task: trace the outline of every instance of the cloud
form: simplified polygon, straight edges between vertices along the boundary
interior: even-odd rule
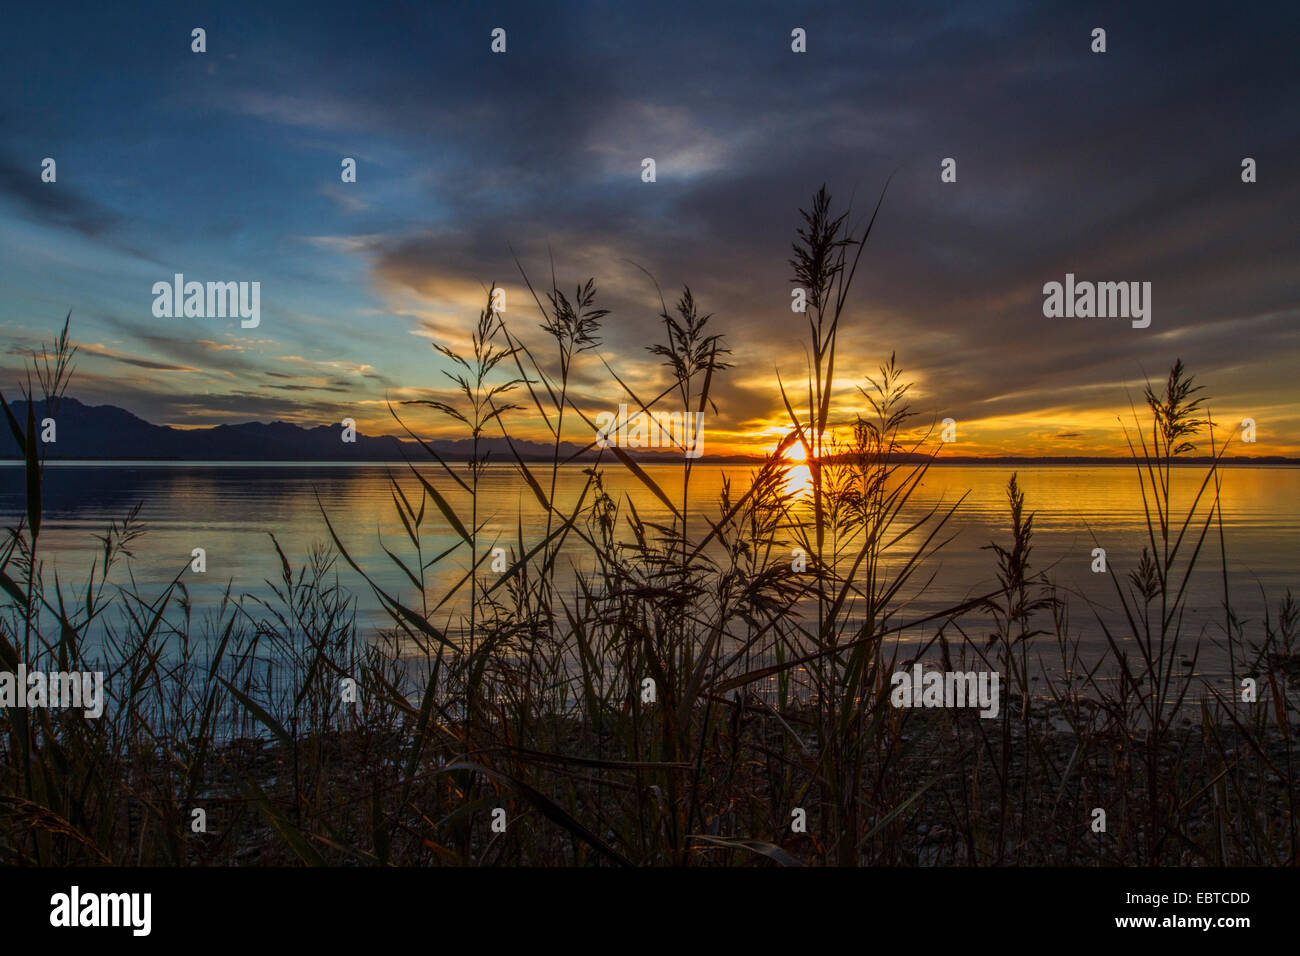
[[[78,351],[151,370],[160,371],[192,373],[201,373],[202,369],[192,366],[180,365],[161,361],[138,355],[134,355],[105,347],[101,344],[82,344],[78,346]]]
[[[1279,423],[1300,420],[1290,369],[1300,344],[1300,230],[1300,74],[1291,67],[1297,10],[1201,11],[1189,18],[1178,5],[1103,2],[1093,13],[1110,27],[1111,53],[1090,54],[1088,27],[1062,7],[1006,1],[969,8],[831,3],[801,11],[810,53],[790,53],[788,6],[756,3],[745,15],[697,4],[589,9],[506,3],[510,53],[491,56],[481,14],[411,8],[383,18],[344,5],[230,26],[222,41],[239,54],[210,78],[123,60],[107,111],[90,66],[58,72],[11,42],[16,73],[51,77],[5,120],[16,144],[43,143],[57,132],[94,145],[95,191],[70,178],[50,188],[27,158],[0,161],[0,193],[10,214],[103,240],[117,229],[145,230],[170,256],[202,262],[255,261],[265,274],[263,341],[119,320],[134,313],[110,268],[62,248],[68,283],[93,315],[88,337],[125,358],[97,357],[149,371],[203,369],[210,391],[241,395],[230,409],[311,415],[313,389],[348,389],[357,403],[418,389],[440,366],[424,338],[464,350],[492,283],[507,288],[506,322],[545,364],[554,361],[515,258],[538,288],[597,278],[603,356],[638,392],[662,386],[666,373],[644,347],[662,339],[658,285],[669,304],[688,283],[733,351],[735,367],[714,380],[720,430],[784,421],[775,374],[797,389],[806,366],[807,320],[790,312],[790,244],[811,195],[823,181],[860,226],[893,176],[857,276],[837,347],[846,416],[864,404],[854,387],[896,351],[922,413],[1018,427],[1027,446],[1094,440],[1131,390],[1181,356],[1225,407],[1274,408]],[[1153,326],[1044,318],[1041,285],[1070,273],[1096,280],[1152,281]],[[46,280],[0,264],[11,315],[67,294]],[[618,401],[622,391],[591,354],[574,364],[571,386],[595,407]],[[124,50],[158,26],[99,18],[93,25]],[[32,33],[63,36],[69,26],[52,13],[33,12]],[[337,182],[341,156],[364,157],[358,188]],[[122,380],[124,393],[157,404],[163,384]],[[1260,182],[1239,182],[1243,155],[1258,158]],[[957,158],[958,182],[940,182],[939,159]],[[640,160],[656,158],[658,182],[642,183]],[[10,155],[44,155],[20,145]]]
[[[6,197],[26,220],[43,225],[54,225],[72,230],[91,238],[99,238],[119,223],[119,216],[98,202],[85,196],[68,182],[68,171],[65,166],[63,179],[52,183],[42,182],[40,162],[29,161],[21,166],[16,159],[0,157],[0,196]]]

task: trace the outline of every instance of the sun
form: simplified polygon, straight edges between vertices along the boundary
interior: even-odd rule
[[[802,443],[797,442],[784,452],[783,458],[792,461],[803,462],[807,460],[807,456],[806,451]]]

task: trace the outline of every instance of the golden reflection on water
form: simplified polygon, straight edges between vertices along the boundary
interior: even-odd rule
[[[279,579],[281,562],[266,533],[272,531],[296,568],[316,545],[331,541],[322,510],[352,557],[384,588],[417,606],[421,599],[384,549],[396,550],[407,562],[417,560],[394,508],[389,473],[418,501],[421,488],[403,468],[384,465],[222,466],[190,463],[58,466],[50,469],[45,490],[49,508],[41,530],[47,572],[81,580],[101,555],[97,533],[139,503],[150,546],[136,550],[130,568],[139,587],[162,593],[198,542],[220,559],[221,575],[208,586],[196,580],[189,585],[195,606],[215,606],[229,581],[236,591],[270,596],[264,581]],[[916,608],[939,608],[996,586],[996,569],[984,545],[1010,540],[1006,482],[1014,470],[1035,518],[1034,569],[1048,572],[1063,589],[1104,602],[1113,599],[1108,580],[1091,572],[1093,547],[1106,547],[1108,562],[1125,571],[1135,566],[1148,536],[1136,471],[1131,466],[1013,464],[935,466],[928,471],[898,520],[900,531],[939,503],[944,509],[965,496],[945,530],[955,536],[926,565],[937,575],[921,597],[908,596]],[[1262,621],[1264,595],[1272,606],[1295,584],[1297,546],[1300,542],[1300,467],[1244,466],[1223,469],[1222,508],[1230,590],[1241,616]],[[487,528],[509,529],[500,543],[514,547],[520,525],[526,549],[546,535],[546,514],[513,467],[493,467],[482,473],[478,519]],[[731,503],[747,489],[754,466],[702,464],[692,470],[689,512],[719,515],[723,481],[732,480]],[[634,508],[642,520],[671,523],[666,505],[636,476],[618,467],[603,469],[604,487],[624,517]],[[1196,622],[1212,629],[1222,618],[1217,526],[1188,592],[1205,613]],[[462,582],[470,561],[463,547],[425,571],[431,606]],[[782,481],[798,520],[811,521],[812,476],[806,461],[787,460]],[[561,466],[554,498],[565,514],[590,492],[585,463]],[[16,523],[24,512],[21,467],[0,468],[0,524]],[[383,625],[385,617],[364,581],[341,560],[335,567],[342,585],[358,596],[364,625]],[[1195,466],[1173,470],[1174,513],[1181,515],[1199,492],[1204,472]],[[422,533],[427,555],[455,548],[459,536],[429,507]],[[469,515],[470,498],[432,466],[421,470],[461,515]],[[682,472],[679,465],[646,464],[645,474],[679,501]],[[595,558],[577,537],[565,550],[564,566],[590,571]],[[692,518],[691,533],[699,537],[706,523]],[[617,535],[628,541],[626,522],[619,520]],[[911,543],[904,539],[895,550],[905,554]]]
[[[799,444],[795,444],[784,453],[784,458],[792,463],[786,466],[785,480],[781,489],[782,494],[798,499],[806,499],[812,496],[813,486],[812,478],[810,469],[806,463],[807,457],[804,447]]]
[[[782,487],[782,493],[800,499],[810,497],[813,489],[811,472],[807,464],[794,464],[786,467],[785,481]]]

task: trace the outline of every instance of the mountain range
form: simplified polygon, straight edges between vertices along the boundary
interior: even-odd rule
[[[152,424],[115,405],[89,405],[66,395],[56,403],[55,440],[45,446],[47,460],[108,460],[318,462],[429,460],[419,443],[391,436],[355,435],[355,442],[342,442],[342,424],[307,427],[285,422],[252,422],[188,429]],[[1075,465],[1128,463],[1128,458],[1069,456],[1025,457],[1021,456],[979,457],[942,454],[938,462],[949,464],[1004,464],[1029,463]],[[465,461],[473,454],[471,439],[435,439],[427,443],[446,461]],[[514,438],[514,450],[524,462],[551,462],[554,451],[551,444]],[[515,458],[505,438],[481,438],[479,452],[498,462],[510,462]],[[682,463],[681,453],[636,449],[629,454],[642,462]],[[22,451],[7,428],[0,424],[0,460],[22,459]],[[585,451],[572,442],[560,444],[560,460],[595,461],[600,453],[594,449]],[[1227,464],[1296,464],[1299,460],[1277,456],[1224,458]],[[762,457],[738,455],[719,456],[705,455],[702,461],[759,465]],[[9,405],[21,425],[27,416],[26,401],[16,401]],[[47,414],[45,400],[33,403],[38,432]],[[1180,457],[1182,464],[1206,463],[1208,457]],[[897,461],[923,461],[928,456],[901,454]]]
[[[388,436],[367,436],[357,431],[354,442],[344,442],[342,424],[307,427],[281,421],[240,423],[188,429],[152,424],[114,405],[89,405],[66,395],[55,404],[55,441],[46,445],[47,459],[245,461],[392,461],[428,459],[427,453],[414,441]],[[445,460],[465,460],[473,453],[471,439],[437,439],[428,443]],[[514,439],[515,450],[525,461],[550,461],[554,451],[550,444]],[[481,438],[480,451],[495,460],[512,461],[514,456],[503,437]],[[0,459],[22,458],[21,450],[6,428],[0,427]],[[34,402],[34,417],[39,431],[47,413],[45,400]],[[19,424],[25,423],[27,409],[24,400],[10,403]],[[567,441],[560,446],[561,459],[578,454],[582,449]],[[678,456],[641,452],[637,458],[680,461]],[[595,458],[594,450],[578,458]]]

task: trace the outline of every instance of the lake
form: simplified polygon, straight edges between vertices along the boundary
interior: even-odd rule
[[[314,544],[328,541],[322,507],[353,557],[392,593],[418,606],[414,588],[383,552],[383,545],[403,556],[412,553],[392,500],[387,474],[397,475],[408,496],[418,502],[419,486],[404,464],[132,463],[51,463],[46,472],[45,514],[40,541],[47,586],[57,573],[65,588],[84,590],[87,570],[102,547],[96,538],[138,504],[145,535],[134,545],[130,567],[143,593],[157,593],[190,562],[193,548],[206,549],[207,574],[185,573],[184,579],[196,607],[212,606],[226,589],[267,596],[266,580],[280,577],[280,563],[268,534],[272,531],[296,568]],[[1072,595],[1070,626],[1082,635],[1084,649],[1100,649],[1103,637],[1084,595],[1092,600],[1102,620],[1116,620],[1118,604],[1108,575],[1092,574],[1093,549],[1100,544],[1121,576],[1134,566],[1147,534],[1133,466],[1029,465],[1017,468],[1027,507],[1036,514],[1032,563]],[[1300,468],[1285,466],[1233,466],[1223,469],[1223,523],[1228,555],[1228,581],[1237,615],[1247,620],[1247,638],[1261,639],[1265,599],[1274,612],[1286,589],[1295,585],[1300,539]],[[1009,538],[1005,488],[1013,467],[1000,465],[937,465],[930,470],[909,514],[935,501],[953,501],[968,492],[949,529],[957,536],[931,565],[935,582],[898,617],[906,621],[996,587],[996,557],[982,546]],[[540,539],[545,518],[531,492],[509,465],[495,465],[484,473],[479,517],[489,544],[497,534],[511,548],[521,522],[528,546]],[[1202,635],[1200,674],[1222,670],[1223,658],[1212,642],[1222,634],[1222,578],[1217,526],[1207,540],[1185,618],[1186,633]],[[711,465],[705,460],[695,465],[691,505],[716,512],[716,498],[724,479],[731,479],[734,496],[746,487],[752,466]],[[617,499],[629,498],[645,521],[666,516],[663,505],[622,468],[605,468],[606,490]],[[16,462],[0,466],[0,518],[11,527],[23,512],[22,467]],[[368,629],[388,621],[361,578],[339,561],[340,580],[357,595],[360,624]],[[1200,467],[1175,468],[1175,508],[1189,504],[1204,474]],[[456,542],[430,503],[425,558]],[[466,561],[449,559],[432,573],[430,595],[435,598],[464,573]],[[556,500],[572,501],[585,482],[584,464],[563,467]],[[680,487],[679,465],[647,465],[645,470],[666,488]],[[421,472],[454,502],[463,503],[437,468]],[[570,557],[582,567],[587,558],[579,547]],[[904,641],[928,636],[919,629]]]

